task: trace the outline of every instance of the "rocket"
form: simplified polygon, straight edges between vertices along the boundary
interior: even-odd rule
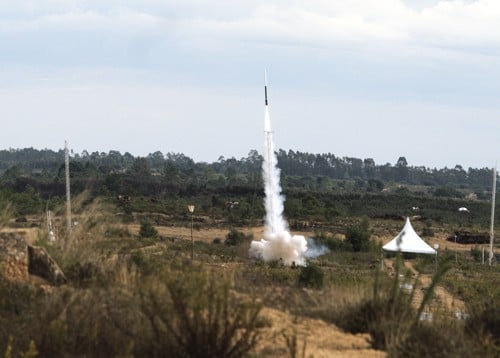
[[[269,114],[268,104],[267,89],[267,74],[265,70],[265,76],[264,80],[265,80],[264,86],[265,98],[265,103],[264,130],[266,133],[270,133],[272,131],[271,128],[271,124]]]
[[[264,77],[265,81],[265,87],[264,85],[265,93],[265,106],[268,106],[267,91],[267,74],[265,70],[265,77],[264,75],[265,79]]]
[[[274,172],[273,168],[274,168],[276,159],[274,155],[273,136],[270,119],[267,92],[267,73],[265,69],[264,74],[264,91],[265,99],[264,122],[264,129],[265,139],[264,150],[263,173],[264,179],[268,187],[274,188],[276,184],[275,181],[276,177],[272,173]],[[276,219],[275,215],[271,215],[271,222],[270,229],[272,233],[276,232]],[[269,200],[269,212],[274,214],[274,206],[273,199],[268,199],[266,196],[266,201]]]

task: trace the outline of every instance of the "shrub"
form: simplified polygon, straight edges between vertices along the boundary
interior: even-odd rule
[[[104,236],[108,238],[118,237],[121,238],[131,237],[131,234],[129,230],[126,226],[109,226],[104,233]]]
[[[422,231],[422,236],[425,237],[434,237],[434,232],[432,229],[430,221],[426,221],[425,225]]]
[[[139,235],[142,238],[157,238],[158,236],[158,232],[154,226],[147,222],[143,222],[145,223],[142,223],[140,228]]]
[[[450,266],[448,261],[444,261],[434,275],[430,285],[426,290],[417,311],[413,308],[412,301],[418,287],[418,277],[413,282],[412,289],[409,294],[400,287],[400,257],[397,257],[395,276],[386,288],[381,286],[378,271],[373,288],[373,295],[364,298],[358,302],[346,305],[342,311],[332,317],[335,324],[351,333],[369,333],[371,337],[371,343],[374,348],[388,351],[390,356],[397,354],[407,339],[412,339],[412,331],[418,328],[420,315],[428,304],[433,294],[434,288],[448,270]],[[428,344],[427,340],[420,344]]]
[[[465,324],[465,332],[476,341],[482,340],[484,345],[496,346],[497,350],[497,353],[500,353],[500,306],[498,302],[493,302],[490,300],[485,300],[475,303],[469,307],[470,315]]]
[[[3,199],[1,203],[0,201],[0,227],[1,227],[8,224],[13,215],[14,211],[13,207],[12,207],[11,203],[7,202],[4,202]]]
[[[327,247],[332,251],[350,251],[352,248],[352,246],[336,236],[323,233],[316,233],[314,238],[318,244],[323,245]]]
[[[371,233],[369,229],[369,225],[368,221],[365,217],[360,223],[349,227],[346,232],[346,242],[352,246],[353,251],[357,252],[362,251],[368,251],[370,248],[370,241]]]
[[[412,326],[407,337],[397,348],[390,351],[392,356],[415,357],[466,357],[474,356],[474,354],[467,354],[465,343],[463,339],[463,333],[455,326],[446,321],[444,322],[434,322],[430,323],[424,322],[419,322]]]
[[[225,242],[225,244],[231,246],[235,246],[239,245],[245,241],[246,240],[251,240],[253,236],[254,235],[246,235],[242,232],[235,229],[231,229],[231,231],[227,234]]]
[[[479,262],[481,262],[483,256],[481,248],[476,245],[470,249],[471,256],[473,257],[474,261]]]
[[[299,285],[313,288],[320,289],[323,287],[324,279],[324,273],[321,268],[321,267],[309,261],[306,266],[301,267],[300,273],[298,277],[298,281]]]
[[[259,315],[261,308],[261,304],[252,300],[239,298],[231,293],[231,287],[229,278],[225,276],[210,274],[195,267],[190,270],[178,272],[174,275],[168,272],[165,284],[160,284],[156,281],[148,283],[141,289],[141,299],[144,316],[147,317],[151,328],[153,344],[145,344],[145,349],[154,351],[137,352],[139,355],[179,357],[241,357],[248,353],[256,344],[259,338],[258,328],[260,324]]]

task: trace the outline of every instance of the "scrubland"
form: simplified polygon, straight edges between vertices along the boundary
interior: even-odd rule
[[[308,228],[303,233],[329,248],[329,252],[309,261],[307,267],[286,267],[277,262],[265,263],[249,259],[247,254],[251,239],[260,239],[262,226],[207,225],[198,220],[193,232],[195,259],[191,259],[192,248],[190,221],[163,220],[160,225],[155,223],[155,214],[129,215],[126,219],[117,207],[103,200],[83,200],[75,203],[75,213],[78,223],[70,233],[64,231],[63,208],[55,213],[59,230],[56,242],[49,242],[44,223],[26,231],[33,244],[44,246],[64,270],[68,283],[55,287],[35,276],[25,283],[0,279],[0,353],[7,357],[343,357],[467,357],[500,355],[500,270],[498,266],[482,265],[477,253],[480,247],[445,244],[443,227],[435,227],[436,235],[431,240],[442,243],[437,267],[434,257],[386,257],[382,266],[380,243],[395,236],[402,226],[402,222],[387,220],[369,220],[370,242],[358,252],[347,246],[344,233]],[[349,218],[338,225],[353,225],[362,218]],[[5,218],[2,229],[7,230],[10,223]]]

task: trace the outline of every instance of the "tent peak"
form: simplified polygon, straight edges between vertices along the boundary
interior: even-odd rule
[[[429,254],[435,254],[436,250],[431,247],[416,233],[411,224],[409,216],[407,216],[405,224],[403,228],[397,236],[388,243],[383,246],[383,250],[387,251],[400,252],[418,253]]]

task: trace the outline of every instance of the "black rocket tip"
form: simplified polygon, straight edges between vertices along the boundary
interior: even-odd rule
[[[265,76],[264,75],[265,83],[265,103],[266,107],[268,105],[267,90],[267,74],[266,70],[264,74]]]

